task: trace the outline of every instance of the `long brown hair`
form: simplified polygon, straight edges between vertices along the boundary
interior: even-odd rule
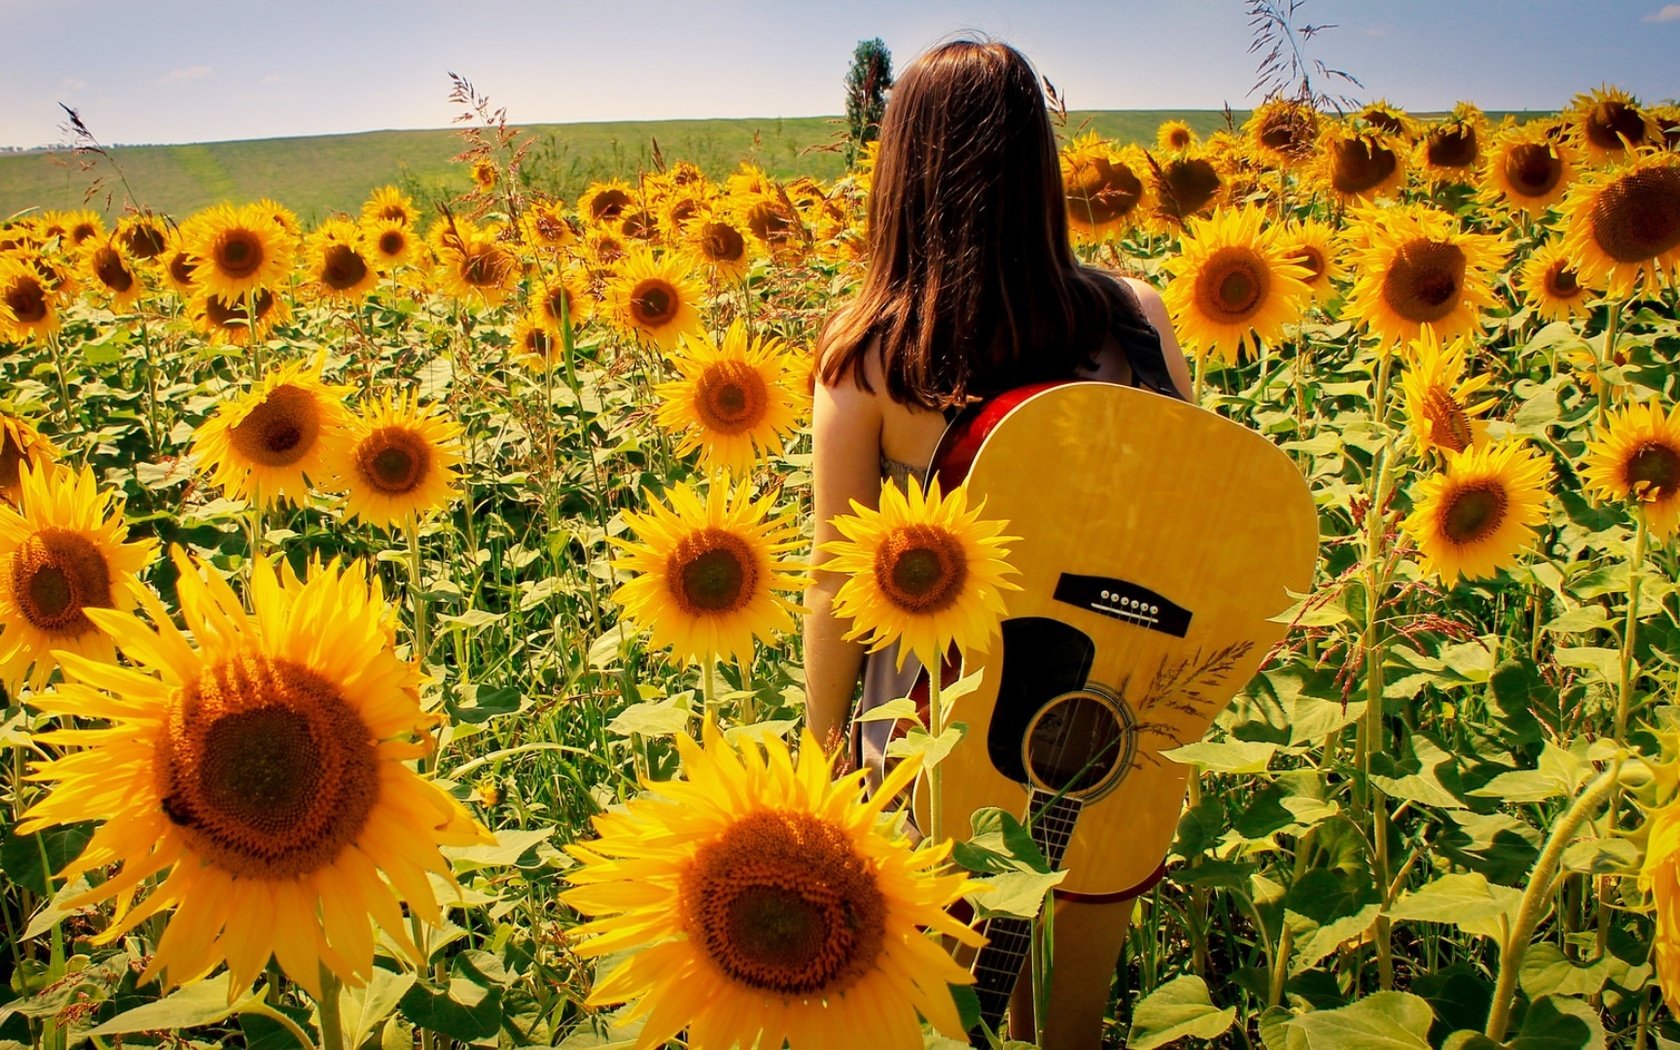
[[[888,394],[900,403],[940,409],[1026,382],[1070,375],[1078,364],[1092,362],[1124,294],[1114,279],[1079,265],[1069,245],[1065,201],[1054,133],[1036,74],[1022,54],[1003,43],[960,40],[935,47],[910,64],[896,84],[884,117],[868,212],[869,267],[858,296],[833,317],[819,346],[819,376],[829,385],[849,376],[865,390],[863,358],[877,338]]]

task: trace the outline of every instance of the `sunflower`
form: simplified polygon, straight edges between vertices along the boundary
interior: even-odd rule
[[[196,286],[218,296],[225,302],[283,281],[290,271],[293,254],[293,236],[271,208],[258,204],[236,208],[224,202],[194,217],[187,246],[195,260],[194,282]]]
[[[1551,468],[1545,457],[1516,440],[1446,453],[1445,472],[1419,481],[1414,510],[1401,524],[1424,554],[1426,571],[1437,573],[1450,586],[1460,578],[1485,578],[1516,562],[1518,554],[1536,538],[1536,527],[1546,522]]]
[[[618,588],[613,597],[628,618],[650,629],[655,647],[671,647],[674,654],[691,662],[723,657],[739,660],[751,658],[754,636],[770,644],[775,633],[792,631],[794,604],[784,595],[803,589],[803,575],[797,565],[780,557],[801,543],[791,512],[770,518],[774,496],[754,501],[748,483],[733,490],[719,482],[710,487],[704,501],[683,483],[668,490],[669,506],[652,501],[648,513],[624,512],[625,520],[637,534],[638,541],[613,540],[624,552],[612,564],[638,574]]]
[[[460,461],[460,425],[432,408],[421,408],[414,396],[390,395],[366,408],[364,415],[350,415],[344,440],[331,444],[323,457],[334,488],[346,490],[346,514],[374,525],[394,526],[442,508],[456,496],[456,467]]]
[[[410,225],[395,219],[364,219],[360,227],[362,241],[366,248],[366,259],[377,272],[388,274],[403,266],[415,264],[418,252],[416,236]]]
[[[182,299],[189,299],[198,292],[194,277],[197,265],[193,255],[187,247],[182,227],[172,232],[167,246],[160,259],[165,280],[169,287]]]
[[[1492,377],[1486,374],[1466,379],[1464,375],[1467,353],[1466,341],[1457,338],[1444,346],[1432,328],[1425,327],[1420,337],[1409,344],[1410,352],[1402,382],[1411,426],[1420,456],[1426,456],[1435,448],[1447,454],[1486,444],[1485,423],[1478,418],[1494,406],[1494,399],[1473,403],[1477,395],[1492,383]]]
[[[1303,280],[1308,286],[1312,301],[1323,303],[1334,297],[1334,284],[1344,279],[1345,271],[1336,242],[1336,230],[1321,220],[1291,220],[1276,236],[1275,246],[1285,261],[1308,272]]]
[[[167,247],[169,242],[166,224],[156,216],[146,215],[129,215],[119,222],[116,235],[128,255],[138,260],[149,261],[161,255]]]
[[[712,209],[706,202],[706,197],[697,189],[684,189],[662,200],[659,207],[661,225],[672,231],[681,231],[688,223],[709,213]]]
[[[1180,152],[1188,150],[1196,145],[1197,137],[1188,124],[1181,120],[1173,119],[1162,122],[1157,128],[1156,143],[1159,149],[1166,152]]]
[[[14,258],[0,256],[0,337],[18,342],[44,339],[58,328],[60,319],[58,297],[35,268]]]
[[[1485,117],[1479,108],[1467,102],[1460,102],[1446,119],[1432,126],[1422,135],[1417,147],[1416,164],[1423,174],[1435,187],[1450,184],[1474,185],[1487,145],[1488,128]]]
[[[1545,125],[1538,121],[1519,126],[1507,126],[1496,135],[1485,157],[1483,196],[1491,202],[1502,202],[1513,209],[1536,215],[1561,200],[1574,176],[1576,162],[1575,149],[1566,142],[1548,135]]]
[[[110,493],[101,492],[90,468],[76,472],[45,462],[19,472],[17,509],[0,505],[0,681],[14,696],[24,682],[39,692],[60,662],[57,653],[64,652],[102,663],[115,662],[115,649],[85,613],[93,608],[135,609],[144,589],[136,577],[152,562],[156,545],[152,540],[127,542],[121,507],[111,505]]]
[[[570,870],[562,901],[595,919],[574,932],[583,940],[573,949],[586,958],[640,948],[605,974],[587,1000],[591,1007],[633,1000],[626,1019],[646,1017],[636,1048],[658,1047],[688,1028],[687,1045],[702,1050],[732,1047],[919,1047],[924,1042],[916,1014],[948,1037],[965,1038],[948,985],[972,982],[931,933],[975,945],[981,938],[943,910],[974,886],[961,874],[942,871],[949,844],[911,851],[900,824],[881,811],[919,772],[917,759],[900,764],[868,801],[860,801],[862,771],[833,780],[830,761],[808,731],[802,735],[797,765],[782,740],[767,735],[736,750],[708,721],[701,746],[680,733],[676,738],[685,780],[648,784],[648,795],[593,819],[600,839],[566,847],[581,863]]]
[[[635,197],[631,188],[623,182],[615,180],[605,183],[592,183],[578,200],[578,213],[585,222],[597,225],[611,223],[617,220],[622,212],[634,203]]]
[[[1517,284],[1528,304],[1539,316],[1549,321],[1566,321],[1586,314],[1588,301],[1592,298],[1591,290],[1580,282],[1571,259],[1560,240],[1552,238],[1531,253],[1520,269]]]
[[[85,244],[82,256],[84,270],[113,309],[119,311],[126,309],[139,299],[144,290],[144,285],[131,260],[126,255],[118,238],[114,236]]]
[[[376,188],[362,207],[362,216],[367,222],[394,221],[412,227],[419,217],[419,213],[410,197],[393,184]]]
[[[1658,982],[1671,1013],[1680,1014],[1680,798],[1650,812],[1646,826],[1646,846],[1638,881],[1639,890],[1652,896],[1655,912],[1653,950]]]
[[[564,345],[557,328],[551,328],[548,320],[536,311],[531,311],[522,317],[515,327],[512,339],[516,362],[534,371],[541,372],[560,362]]]
[[[1405,148],[1403,141],[1381,130],[1360,130],[1339,121],[1326,124],[1320,139],[1319,179],[1344,204],[1355,204],[1393,193],[1404,184],[1406,177]]]
[[[288,318],[291,312],[288,300],[265,288],[229,300],[206,289],[199,290],[188,305],[194,328],[210,338],[212,345],[232,344],[249,345],[253,339],[262,339],[278,324]],[[254,311],[255,325],[249,319]]]
[[[1612,297],[1627,297],[1645,289],[1654,293],[1666,275],[1669,279],[1680,262],[1680,154],[1648,151],[1625,165],[1589,176],[1572,188],[1562,210],[1568,226],[1562,243],[1584,283],[1606,289]]]
[[[1148,165],[1141,151],[1133,148],[1117,150],[1091,132],[1076,138],[1061,151],[1060,158],[1068,222],[1075,235],[1094,240],[1123,232],[1147,211],[1139,210],[1145,203],[1148,191],[1143,175]]]
[[[661,349],[668,350],[676,345],[681,336],[699,332],[702,320],[697,306],[702,286],[682,260],[670,255],[657,258],[645,248],[628,255],[620,266],[616,277],[607,285],[606,297],[614,321],[626,332],[643,337]]]
[[[1005,610],[1001,591],[1020,589],[1005,577],[1017,571],[1007,563],[1007,544],[1016,538],[1003,535],[1007,522],[982,520],[983,503],[969,510],[966,490],[960,485],[944,496],[935,477],[926,492],[912,484],[907,494],[891,481],[883,484],[878,510],[852,501],[853,515],[838,515],[831,522],[844,538],[823,543],[822,550],[832,556],[819,569],[848,575],[833,599],[834,615],[854,620],[846,639],[863,638],[872,653],[899,641],[898,665],[911,653],[925,666],[937,666],[952,644],[963,654],[986,651],[999,630],[998,623]]]
[[[16,504],[20,496],[21,469],[26,466],[38,471],[57,460],[60,453],[50,440],[44,437],[28,420],[0,412],[0,502]]]
[[[610,230],[603,228],[594,228],[587,233],[584,240],[584,255],[597,269],[608,269],[617,265],[625,259],[629,250],[622,238]]]
[[[1586,149],[1589,157],[1598,161],[1617,159],[1630,152],[1660,140],[1660,131],[1655,121],[1626,92],[1606,85],[1592,91],[1576,95],[1565,112],[1572,138]]]
[[[1156,205],[1154,215],[1167,229],[1181,228],[1191,218],[1206,215],[1227,196],[1223,177],[1209,157],[1193,152],[1186,152],[1151,167]]]
[[[64,246],[72,248],[78,248],[91,241],[102,239],[106,232],[105,225],[99,214],[91,210],[83,209],[62,214],[56,219],[62,230],[61,235]]]
[[[500,180],[500,173],[494,161],[488,158],[481,157],[472,163],[471,176],[473,182],[479,191],[488,191],[494,189]]]
[[[1354,114],[1354,120],[1369,126],[1386,135],[1405,141],[1415,140],[1419,132],[1419,123],[1401,108],[1384,99],[1379,99],[1364,106]]]
[[[552,250],[565,248],[577,241],[577,233],[566,215],[563,201],[556,199],[536,201],[526,208],[521,217],[523,233],[528,244]]]
[[[1320,119],[1316,110],[1308,104],[1277,98],[1265,102],[1253,112],[1243,129],[1249,136],[1256,154],[1276,167],[1290,168],[1304,164],[1314,154],[1319,135]]]
[[[322,223],[309,237],[305,250],[304,272],[309,288],[321,297],[352,302],[361,302],[377,283],[378,275],[359,227],[348,219],[336,218]]]
[[[807,242],[808,234],[797,213],[782,196],[766,192],[755,194],[738,194],[731,199],[731,213],[738,223],[745,228],[777,258],[790,259],[797,256]]]
[[[1366,245],[1349,260],[1356,275],[1342,319],[1363,322],[1386,348],[1418,338],[1423,326],[1431,326],[1442,339],[1469,334],[1479,326],[1479,311],[1493,303],[1492,281],[1504,262],[1505,245],[1497,236],[1462,232],[1452,217],[1424,206],[1362,211],[1358,224]]]
[[[582,281],[579,275],[569,270],[543,276],[533,281],[528,301],[529,314],[556,337],[561,334],[562,315],[575,330],[588,320],[593,311],[593,302],[583,291]]]
[[[323,966],[351,985],[362,985],[373,973],[375,926],[418,966],[424,965],[402,913],[436,927],[443,917],[428,875],[453,883],[438,846],[491,841],[460,804],[409,767],[425,750],[417,668],[394,655],[389,612],[379,586],[360,568],[315,565],[305,582],[262,556],[253,561],[250,613],[230,587],[177,553],[179,609],[189,633],[178,630],[156,598],[144,597],[150,625],[132,613],[93,609],[90,616],[134,665],[110,668],[71,656],[64,666],[72,684],[37,702],[47,714],[106,720],[106,726],[62,729],[37,738],[69,753],[36,766],[33,778],[55,786],[25,814],[19,833],[96,818],[105,821],[62,874],[67,881],[120,864],[101,884],[75,898],[75,908],[114,899],[117,918],[95,939],[113,943],[159,912],[175,908],[140,978],[178,985],[200,978],[225,960],[234,990],[248,988],[272,955],[284,972],[319,999]]]
[[[707,269],[720,280],[738,281],[745,275],[757,253],[753,240],[725,216],[704,214],[690,220],[683,230],[683,243],[690,258]]]
[[[1633,500],[1638,506],[1653,537],[1659,541],[1680,529],[1680,405],[1664,413],[1654,399],[1644,405],[1636,404],[1610,412],[1605,428],[1587,446],[1587,460],[1583,481],[1605,500]]]
[[[346,414],[341,402],[348,389],[322,383],[319,367],[297,362],[274,371],[244,396],[226,403],[194,432],[192,450],[200,466],[230,499],[249,498],[267,505],[283,497],[297,503],[305,496],[309,481],[324,478],[335,447],[344,437]]]
[[[1275,231],[1266,229],[1268,218],[1262,209],[1245,207],[1221,210],[1212,219],[1193,219],[1177,254],[1165,264],[1173,276],[1163,296],[1181,336],[1200,356],[1212,352],[1233,363],[1241,360],[1245,347],[1278,339],[1285,324],[1295,321],[1311,296],[1306,269],[1286,261]]]
[[[489,306],[499,305],[514,288],[520,275],[519,259],[499,239],[496,232],[488,228],[477,228],[466,222],[450,222],[439,235],[437,272],[441,289],[445,294],[458,299],[478,298]]]
[[[629,208],[622,212],[618,221],[619,232],[627,239],[657,243],[661,241],[660,225],[657,215],[647,207]]]
[[[672,361],[681,378],[655,387],[654,394],[662,400],[657,419],[662,427],[682,434],[679,456],[699,447],[708,467],[720,467],[739,476],[749,475],[760,458],[779,450],[796,426],[797,391],[793,358],[780,339],[750,339],[744,324],[736,319],[719,343],[708,338],[686,339]]]

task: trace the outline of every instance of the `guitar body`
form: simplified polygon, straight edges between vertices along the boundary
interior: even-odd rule
[[[1056,815],[1066,828],[1060,864],[1068,873],[1058,892],[1088,900],[1115,899],[1156,872],[1170,844],[1181,810],[1188,770],[1159,753],[1198,740],[1287,629],[1274,618],[1311,585],[1318,544],[1317,514],[1306,483],[1288,456],[1261,435],[1193,405],[1140,390],[1105,383],[1066,383],[1024,390],[975,429],[949,436],[935,465],[946,485],[955,484],[966,459],[970,498],[985,498],[984,516],[1007,521],[1021,592],[1008,594],[1002,641],[963,669],[981,675],[978,688],[954,701],[946,721],[967,723],[967,735],[943,763],[945,828],[966,829],[976,809],[996,806],[1026,818],[1043,811],[1046,799],[1073,804]],[[915,798],[921,827],[929,827],[925,782]]]

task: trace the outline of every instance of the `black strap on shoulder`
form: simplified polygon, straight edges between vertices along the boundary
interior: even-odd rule
[[[1112,332],[1125,354],[1132,371],[1134,385],[1151,391],[1178,399],[1183,399],[1168,370],[1159,333],[1146,316],[1136,294],[1125,281],[1115,277],[1114,282],[1123,294],[1116,298],[1111,324]]]

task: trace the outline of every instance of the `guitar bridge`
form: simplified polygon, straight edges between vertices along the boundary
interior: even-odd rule
[[[1055,600],[1095,613],[1117,619],[1178,638],[1186,637],[1192,613],[1154,591],[1126,580],[1096,576],[1061,573],[1052,596]]]

